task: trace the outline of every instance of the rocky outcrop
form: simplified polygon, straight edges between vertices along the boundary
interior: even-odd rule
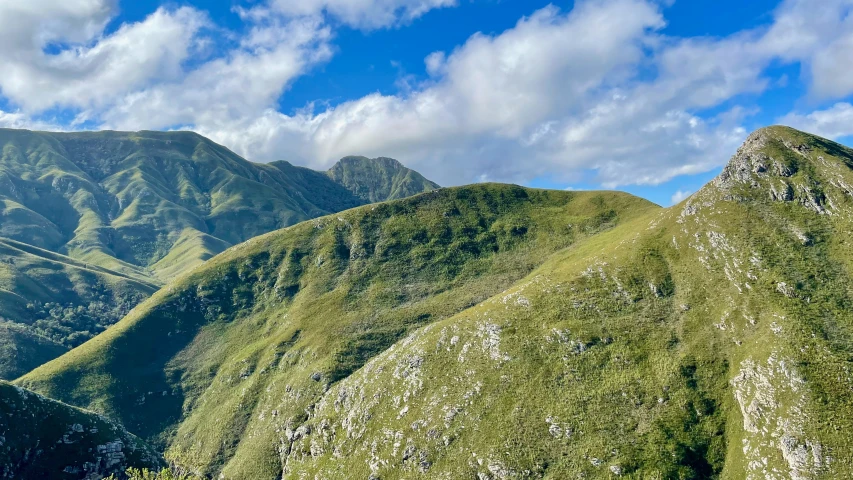
[[[121,475],[130,467],[156,469],[164,465],[159,454],[119,425],[99,415],[72,407],[46,398],[23,388],[0,382],[0,478],[26,479],[30,478],[79,479],[96,480],[115,474]]]

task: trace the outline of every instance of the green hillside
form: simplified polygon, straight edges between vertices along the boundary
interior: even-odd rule
[[[119,420],[130,430],[166,450],[168,459],[199,473],[236,478],[274,478],[285,469],[291,440],[306,433],[302,427],[329,389],[358,371],[366,362],[425,326],[446,320],[503,291],[532,271],[554,252],[581,245],[608,229],[660,208],[644,200],[622,193],[544,191],[489,184],[440,190],[407,199],[363,207],[306,222],[234,247],[154,295],[112,328],[91,341],[24,377],[20,382],[54,398],[94,409]]]
[[[223,147],[191,132],[105,132],[55,133],[0,129],[0,315],[60,344],[73,347],[101,331],[166,282],[228,248],[252,237],[313,218],[367,203],[348,189],[358,184],[339,185],[326,174],[280,161],[269,164],[250,163]],[[387,195],[408,196],[437,187],[431,183],[397,183]],[[14,378],[13,372],[24,373],[35,365],[28,360],[0,371],[0,378]],[[406,176],[406,169],[396,164],[388,175]],[[373,170],[380,173],[386,166],[380,161]],[[13,338],[0,338],[0,343],[15,344]]]
[[[157,290],[157,284],[103,268],[16,241],[0,238],[0,378],[15,378],[81,344],[120,319],[134,306]]]
[[[288,478],[334,478],[374,476],[381,478],[710,478],[849,478],[853,473],[853,394],[851,390],[851,291],[849,236],[853,206],[853,150],[785,128],[775,127],[754,133],[717,179],[681,205],[623,224],[573,249],[562,251],[515,286],[455,316],[423,327],[323,394],[289,445],[285,464]]]
[[[18,380],[23,387],[107,414],[161,449],[172,464],[212,478],[709,478],[832,479],[853,477],[853,274],[849,242],[853,221],[853,149],[780,126],[753,133],[718,178],[681,204],[664,210],[629,195],[597,192],[551,192],[496,185],[453,188],[324,217],[251,240],[233,248],[155,294],[107,332]]]
[[[48,399],[19,387],[0,381],[0,477],[18,479],[61,479],[65,480],[102,478],[114,474],[123,474],[128,467],[147,468],[157,468],[164,464],[162,458],[146,444],[113,422],[96,414],[82,410]]]

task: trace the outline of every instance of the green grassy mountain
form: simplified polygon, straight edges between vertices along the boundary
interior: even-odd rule
[[[791,129],[773,126],[753,133],[718,178],[681,204],[664,210],[629,195],[597,192],[548,192],[494,184],[448,189],[321,218],[251,240],[229,250],[155,294],[107,332],[16,381],[22,386],[110,416],[164,450],[169,462],[213,478],[674,478],[831,479],[853,477],[853,258],[849,246],[853,222],[853,149]]]
[[[27,479],[47,478],[66,480],[100,478],[114,474],[122,474],[130,466],[155,469],[163,465],[163,459],[146,444],[115,423],[99,415],[72,407],[43,397],[19,387],[0,381],[0,478]]]
[[[267,164],[251,163],[207,139],[190,132],[107,132],[55,133],[0,129],[0,311],[5,320],[27,326],[32,332],[61,345],[75,346],[125,315],[129,309],[171,279],[236,244],[252,237],[313,218],[367,203],[349,189],[358,187],[357,181],[341,185],[326,174],[280,161]],[[399,181],[370,198],[406,196],[435,188],[435,184]],[[399,164],[367,161],[362,165],[391,178],[420,175],[402,173]],[[0,378],[11,378],[32,368],[39,355],[28,356],[0,371]],[[15,338],[4,337],[0,343],[14,345]]]
[[[332,180],[345,187],[358,197],[366,202],[371,203],[404,198],[416,193],[438,189],[438,185],[426,179],[419,173],[405,167],[396,160],[384,157],[369,159],[365,157],[349,156],[342,159],[333,166],[327,173]]]
[[[502,185],[479,185],[439,190],[402,200],[367,206],[307,222],[251,240],[229,250],[167,286],[103,334],[23,378],[20,382],[49,396],[102,412],[122,422],[128,429],[166,450],[173,461],[198,473],[236,478],[272,478],[284,471],[289,445],[329,388],[351,376],[369,360],[424,326],[447,319],[509,288],[552,254],[659,207],[641,199],[622,193],[540,191]]]

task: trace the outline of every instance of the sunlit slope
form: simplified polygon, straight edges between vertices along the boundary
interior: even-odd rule
[[[256,416],[282,425],[282,459],[286,478],[561,478],[670,478],[833,479],[853,476],[853,397],[851,372],[853,320],[850,238],[853,209],[853,150],[780,126],[755,132],[718,178],[681,205],[617,227],[554,257],[514,287],[452,317],[418,329],[325,393],[308,414],[289,425],[269,412],[293,400],[272,398]]]
[[[235,246],[154,295],[106,333],[22,378],[19,382],[50,396],[111,415],[132,431],[167,448],[167,457],[198,472],[236,478],[259,478],[279,475],[283,469],[282,439],[312,416],[314,406],[331,386],[348,378],[368,361],[422,326],[448,319],[513,285],[557,251],[579,245],[617,225],[660,209],[644,200],[621,193],[539,191],[512,186],[487,184],[435,191],[408,199],[367,206],[307,222]]]

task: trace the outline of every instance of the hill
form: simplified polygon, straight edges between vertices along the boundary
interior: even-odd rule
[[[596,192],[550,192],[495,185],[448,189],[326,217],[254,239],[228,251],[154,295],[106,333],[20,379],[20,385],[108,414],[165,450],[168,460],[202,474],[224,478],[684,478],[827,479],[853,476],[853,364],[853,261],[848,244],[853,223],[853,149],[791,129],[775,126],[754,132],[717,178],[677,207],[662,209],[627,195]]]
[[[1,478],[31,479],[41,478],[64,479],[102,478],[114,474],[123,474],[128,467],[145,468],[157,468],[163,465],[163,459],[142,441],[125,431],[122,427],[103,417],[46,398],[16,386],[0,381],[0,474]]]
[[[507,289],[557,251],[577,248],[612,228],[660,208],[644,200],[622,193],[539,191],[512,186],[487,184],[438,190],[407,199],[366,206],[314,220],[250,240],[227,251],[158,292],[107,332],[24,377],[19,383],[72,404],[86,406],[120,420],[129,430],[165,449],[169,461],[202,474],[232,478],[271,478],[289,470],[290,444],[308,433],[302,425],[314,416],[314,409],[332,387],[348,379],[369,361],[422,327],[446,320]]]
[[[853,150],[780,126],[754,132],[718,178],[680,205],[619,226],[576,248],[560,252],[517,285],[455,316],[421,328],[330,389],[319,400],[287,449],[286,467],[289,478],[375,475],[381,478],[535,477],[560,478],[757,478],[787,479],[847,478],[853,474],[853,393],[851,389],[851,295],[853,284],[849,238],[853,208]]]
[[[191,132],[103,132],[57,133],[0,129],[0,310],[8,321],[15,322],[64,346],[75,346],[122,317],[129,309],[171,279],[228,248],[252,237],[316,217],[362,205],[367,202],[348,189],[360,187],[357,182],[337,183],[327,174],[281,162],[253,164],[209,140]],[[437,186],[427,181],[419,183],[397,182],[387,193],[395,198],[433,189]],[[392,169],[386,176],[421,177],[399,165],[367,160],[363,165],[375,172]],[[25,362],[0,372],[0,378],[30,370],[33,364]],[[371,198],[385,200],[379,190]],[[0,342],[13,343],[8,337]]]

